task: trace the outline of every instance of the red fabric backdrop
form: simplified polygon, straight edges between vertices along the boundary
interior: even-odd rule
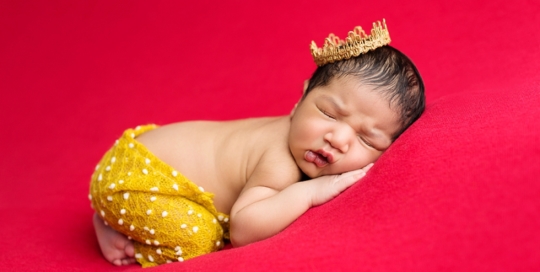
[[[0,212],[1,216],[0,269],[17,271],[88,270],[137,270],[137,265],[115,268],[101,257],[91,222],[92,211],[87,198],[89,178],[99,158],[125,128],[147,123],[163,124],[190,119],[225,119],[288,114],[300,95],[303,82],[315,69],[308,48],[312,39],[320,45],[330,31],[342,37],[357,24],[369,28],[371,22],[386,18],[394,45],[412,58],[426,80],[428,106],[425,115],[384,154],[365,179],[328,204],[311,210],[278,235],[264,241],[149,270],[205,271],[210,270],[322,270],[417,271],[436,270],[507,271],[540,270],[540,214],[540,73],[540,2],[531,0],[403,1],[273,1],[269,2],[213,1],[0,1],[0,120],[2,129],[0,145]]]

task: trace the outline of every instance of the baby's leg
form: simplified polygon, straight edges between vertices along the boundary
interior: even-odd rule
[[[117,266],[131,264],[136,262],[134,255],[134,248],[133,244],[127,237],[104,224],[103,220],[96,214],[94,214],[93,221],[94,226],[95,230],[102,253],[106,259]]]

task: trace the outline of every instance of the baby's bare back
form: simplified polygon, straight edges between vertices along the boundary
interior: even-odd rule
[[[272,156],[277,156],[283,164],[275,165],[280,168],[285,164],[294,164],[288,148],[287,140],[290,121],[288,117],[276,117],[274,118],[257,118],[223,122],[200,121],[182,122],[163,126],[141,135],[137,139],[159,158],[171,166],[207,191],[213,193],[215,206],[220,212],[229,213],[232,207],[263,155],[271,152]]]

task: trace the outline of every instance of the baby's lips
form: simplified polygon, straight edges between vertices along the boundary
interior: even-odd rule
[[[315,152],[311,151],[307,151],[304,157],[306,161],[313,163],[318,167],[323,167],[327,165],[328,163],[328,162],[325,157]]]
[[[304,158],[305,158],[306,161],[310,162],[314,162],[315,158],[316,160],[317,155],[313,152],[308,150],[305,154]]]
[[[334,162],[333,154],[331,152],[327,152],[323,149],[321,149],[316,152],[316,153],[322,155],[329,164],[330,162],[330,164]]]

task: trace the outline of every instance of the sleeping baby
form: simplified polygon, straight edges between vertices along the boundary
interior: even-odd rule
[[[228,239],[235,246],[241,246],[268,238],[280,232],[311,207],[323,204],[335,197],[363,177],[372,165],[403,131],[409,127],[423,112],[425,103],[423,82],[413,63],[403,54],[389,45],[390,39],[384,20],[374,24],[369,36],[357,26],[344,41],[331,34],[321,49],[312,42],[311,50],[318,67],[304,86],[304,93],[290,115],[219,122],[205,121],[180,122],[161,126],[146,125],[126,130],[99,162],[92,176],[89,197],[95,210],[94,225],[102,252],[106,259],[117,266],[138,262],[144,267],[185,260],[221,249]]]

